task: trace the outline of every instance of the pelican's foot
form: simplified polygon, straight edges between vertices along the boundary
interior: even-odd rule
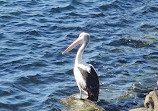
[[[85,100],[82,98],[80,98],[80,100]]]
[[[80,94],[75,94],[74,97],[78,99],[80,99]]]
[[[79,99],[82,100],[89,98],[88,97],[85,93],[84,95],[83,93],[81,98],[79,93],[77,94],[75,94],[74,97]]]

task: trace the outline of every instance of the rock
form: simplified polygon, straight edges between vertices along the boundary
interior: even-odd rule
[[[137,108],[135,109],[128,110],[131,111],[151,111],[145,108]]]
[[[138,108],[130,110],[131,111],[158,111],[158,90],[154,91],[151,91],[145,98],[144,106],[146,107],[143,108]]]
[[[146,96],[145,100],[144,105],[146,108],[151,110],[152,111],[158,111],[158,90],[156,91],[152,91]]]
[[[76,99],[76,95],[72,95],[68,97],[61,100],[60,102],[69,108],[64,110],[68,111],[66,110],[71,111],[105,111],[105,109],[93,102],[87,99],[81,100],[77,98]]]

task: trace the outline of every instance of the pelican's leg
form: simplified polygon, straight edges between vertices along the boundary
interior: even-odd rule
[[[80,99],[82,99],[82,90],[80,90]]]

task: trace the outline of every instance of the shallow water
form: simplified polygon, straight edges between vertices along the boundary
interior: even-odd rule
[[[91,36],[91,41],[83,56],[85,62],[93,64],[98,73],[100,82],[100,100],[98,104],[110,111],[126,111],[132,108],[142,106],[145,95],[151,90],[157,88],[156,83],[158,76],[158,1],[152,0],[105,0],[58,0],[54,1],[50,0],[16,0],[12,1],[4,0],[0,0],[0,71],[0,111],[10,111],[14,110],[23,111],[61,110],[66,107],[59,103],[59,100],[72,94],[79,92],[75,82],[72,70],[75,56],[77,48],[70,52],[69,54],[63,55],[61,53],[82,32],[88,32]]]

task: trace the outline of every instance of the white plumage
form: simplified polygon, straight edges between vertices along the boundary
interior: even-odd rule
[[[88,33],[82,32],[77,39],[77,40],[74,41],[63,53],[63,54],[68,52],[73,49],[76,45],[81,44],[81,46],[78,51],[76,55],[76,57],[74,67],[74,74],[76,82],[80,91],[80,99],[82,99],[82,95],[84,91],[88,96],[88,100],[89,99],[93,101],[97,101],[98,100],[99,90],[99,82],[97,74],[93,66],[91,65],[87,66],[83,64],[82,59],[82,55],[89,42],[90,38],[90,35]]]

